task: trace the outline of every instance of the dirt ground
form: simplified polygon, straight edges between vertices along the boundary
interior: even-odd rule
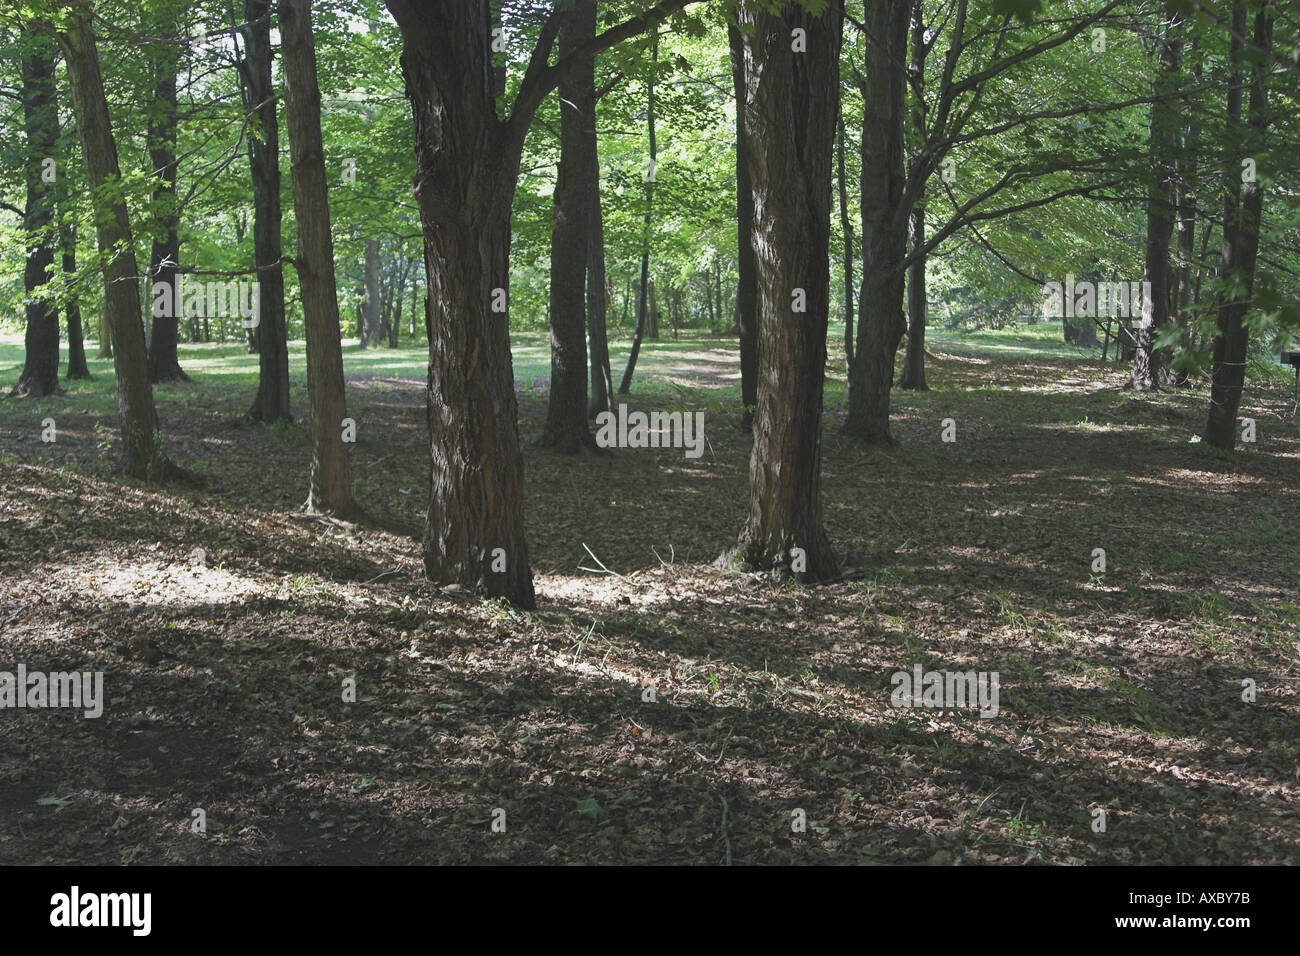
[[[0,402],[0,670],[103,671],[106,703],[100,719],[60,709],[0,709],[0,863],[1248,863],[1299,863],[1300,434],[1279,393],[1246,397],[1259,437],[1229,460],[1188,439],[1204,424],[1204,390],[1137,397],[1093,363],[940,354],[930,367],[933,393],[896,395],[898,448],[872,451],[837,435],[844,408],[828,407],[822,485],[828,534],[849,565],[844,581],[817,587],[773,584],[711,564],[735,538],[745,516],[750,439],[737,428],[738,410],[703,387],[633,406],[704,409],[709,448],[699,460],[667,448],[568,459],[537,449],[546,393],[522,394],[529,546],[540,602],[535,614],[437,589],[422,580],[418,541],[427,488],[422,381],[378,378],[351,381],[348,407],[360,425],[352,462],[358,495],[384,531],[300,515],[309,455],[306,429],[240,426],[249,395],[221,384],[164,387],[158,398],[169,454],[205,475],[207,488],[151,488],[116,477],[104,449],[113,419],[68,408],[48,445],[22,402]],[[922,667],[1000,673],[1000,713],[891,707],[891,673]],[[942,419],[953,418],[956,442],[942,441]]]

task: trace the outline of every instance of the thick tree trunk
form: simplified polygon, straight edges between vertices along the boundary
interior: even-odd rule
[[[66,300],[66,317],[69,347],[66,377],[71,380],[79,379],[92,380],[85,353],[83,325],[78,294],[69,288]],[[76,237],[75,228],[69,218],[61,216],[60,228],[61,263],[65,284],[71,288],[76,276]]]
[[[595,449],[595,440],[588,426],[586,317],[585,300],[588,247],[592,222],[590,205],[598,170],[595,154],[584,147],[589,116],[594,116],[594,60],[588,59],[576,70],[570,72],[557,88],[560,112],[561,159],[553,199],[553,226],[551,243],[550,296],[551,375],[547,416],[540,444],[566,454]],[[565,15],[559,38],[559,56],[567,56],[596,36],[596,0],[575,0],[572,11]]]
[[[1149,124],[1149,152],[1154,180],[1148,190],[1144,282],[1149,283],[1150,295],[1143,298],[1141,321],[1130,379],[1131,386],[1139,390],[1159,390],[1163,354],[1155,345],[1158,333],[1168,322],[1171,278],[1170,261],[1170,246],[1175,210],[1176,155],[1178,115],[1167,103],[1154,103],[1151,108]],[[1172,92],[1174,76],[1181,66],[1181,14],[1169,13],[1164,25],[1164,34],[1160,44],[1160,72],[1153,85],[1158,96]]]
[[[379,241],[369,239],[364,246],[364,278],[363,323],[360,336],[362,349],[371,344],[378,346],[381,341],[380,316],[381,309],[379,279],[380,260],[379,255]]]
[[[863,276],[859,304],[858,337],[850,379],[848,412],[842,431],[872,444],[894,444],[889,425],[890,391],[893,383],[896,352],[906,328],[903,309],[904,273],[908,217],[901,207],[905,182],[904,149],[905,61],[911,0],[875,0],[867,6],[868,49],[866,68],[862,141],[861,197]]]
[[[745,123],[755,161],[750,169],[755,213],[753,243],[758,276],[759,378],[750,469],[750,512],[733,554],[751,567],[812,581],[836,576],[838,566],[821,523],[820,462],[826,339],[830,307],[829,258],[832,156],[838,106],[842,12],[834,6],[816,18],[800,5],[787,4],[770,14],[759,1],[744,0],[739,14],[752,29],[745,38]],[[802,31],[807,50],[792,50],[794,30]]]
[[[320,123],[320,94],[318,86],[310,0],[280,0],[279,7],[287,122],[292,162],[292,180],[298,237],[298,269],[306,335],[308,386],[312,411],[313,453],[306,510],[332,513],[346,520],[358,517],[360,512],[352,496],[348,454],[343,432],[347,415],[332,237]]]
[[[728,23],[728,34],[734,95],[736,99],[736,180],[738,237],[737,252],[738,277],[736,311],[739,341],[742,405],[741,428],[751,428],[757,399],[758,362],[757,357],[758,294],[755,256],[753,245],[754,212],[751,173],[750,145],[744,107],[748,82],[746,74],[745,41],[736,24]]]
[[[59,158],[55,43],[46,35],[38,33],[31,37],[29,49],[22,58],[22,97],[26,147],[26,193],[24,224],[27,253],[24,272],[25,308],[25,364],[10,396],[40,398],[59,392],[59,322],[57,309],[46,294],[36,295],[34,291],[51,281],[57,236],[55,220],[57,182],[48,178],[46,161]],[[60,162],[55,168],[55,175],[66,174],[66,164]]]
[[[245,25],[243,31],[246,53],[241,69],[249,107],[257,110],[258,126],[249,139],[249,159],[253,187],[255,260],[259,290],[259,321],[256,329],[259,358],[259,387],[249,414],[252,419],[268,424],[291,417],[282,257],[279,147],[276,96],[272,81],[272,51],[270,37],[270,0],[245,0]]]
[[[152,107],[149,111],[147,138],[151,167],[156,180],[153,197],[158,233],[152,241],[149,274],[150,285],[161,283],[175,303],[174,291],[178,282],[179,242],[179,210],[177,206],[177,168],[176,149],[178,129],[177,74],[180,58],[180,36],[175,15],[164,5],[156,26],[162,41],[152,47],[155,75]],[[151,382],[190,381],[179,365],[177,352],[180,317],[177,309],[171,309],[172,315],[153,315],[148,346],[149,370]]]
[[[103,267],[105,287],[104,307],[111,331],[121,434],[121,466],[127,474],[148,480],[163,480],[183,475],[162,453],[146,353],[138,269],[126,203],[121,193],[104,187],[122,180],[94,37],[90,27],[91,12],[86,6],[72,8],[58,37],[64,52],[88,181],[93,196],[102,197],[116,192],[114,199],[99,199],[95,217],[99,250],[108,257]]]
[[[1248,331],[1243,321],[1251,306],[1262,208],[1262,193],[1257,180],[1241,184],[1238,164],[1228,161],[1225,174],[1226,194],[1223,227],[1222,277],[1230,283],[1218,306],[1218,333],[1214,341],[1209,414],[1204,437],[1208,445],[1232,451],[1237,437],[1237,419],[1248,351]],[[1242,0],[1234,5],[1231,56],[1234,67],[1228,94],[1228,116],[1229,136],[1238,131],[1241,155],[1260,156],[1266,147],[1265,135],[1269,119],[1266,81],[1272,44],[1273,24],[1271,8],[1266,2],[1255,16],[1253,45],[1262,55],[1252,56],[1249,118],[1243,130],[1241,119],[1241,64],[1243,56],[1241,37],[1245,32],[1246,12]]]
[[[506,301],[509,284],[510,213],[520,159],[516,128],[496,118],[487,2],[422,3],[387,0],[403,34],[402,68],[415,122],[417,168],[413,191],[422,215],[427,280],[426,309],[430,346],[428,397],[431,471],[423,554],[426,576],[439,584],[458,584],[532,609],[535,598],[524,533],[523,478]]]
[[[643,228],[640,280],[638,292],[636,327],[627,365],[619,389],[620,394],[628,394],[643,338],[650,330],[653,320],[647,308],[647,295],[650,284],[649,275],[650,235],[653,218],[653,205],[655,181],[654,171],[657,161],[657,147],[655,117],[655,86],[658,58],[658,41],[656,32],[652,45],[652,62],[648,83],[648,100],[647,121],[650,157],[650,168],[647,172],[645,184],[646,210]]]

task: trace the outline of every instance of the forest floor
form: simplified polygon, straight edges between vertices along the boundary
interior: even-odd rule
[[[1241,413],[1257,419],[1256,441],[1227,456],[1190,440],[1205,422],[1204,388],[1142,396],[1118,389],[1124,371],[1044,343],[1041,332],[931,338],[930,393],[895,393],[897,449],[872,451],[840,436],[843,374],[829,384],[822,485],[828,534],[853,571],[835,585],[781,587],[711,564],[734,541],[746,514],[750,438],[736,427],[734,340],[649,343],[630,405],[704,411],[708,446],[699,460],[665,448],[566,459],[535,447],[546,410],[542,360],[518,357],[530,556],[540,601],[535,614],[437,589],[422,580],[418,540],[427,490],[423,380],[415,353],[348,352],[349,410],[359,424],[352,466],[358,496],[384,530],[301,516],[310,446],[303,424],[267,429],[238,422],[251,399],[247,363],[230,375],[216,351],[181,349],[198,382],[156,390],[168,454],[206,477],[206,487],[148,487],[113,474],[112,374],[48,400],[0,402],[0,671],[103,671],[106,702],[98,720],[60,708],[0,710],[0,863],[571,863],[1300,863],[1300,426],[1288,420],[1289,386],[1249,387]],[[999,673],[999,713],[891,707],[891,674],[913,668]],[[57,441],[40,441],[42,418],[56,419]],[[305,415],[305,391],[295,376],[295,412]],[[941,440],[944,418],[955,420],[956,442]],[[1093,572],[1094,548],[1105,549],[1106,571]],[[345,679],[356,678],[356,702],[343,701]],[[17,377],[6,359],[0,386]]]

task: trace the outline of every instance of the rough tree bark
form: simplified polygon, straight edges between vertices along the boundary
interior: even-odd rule
[[[147,139],[151,168],[156,179],[152,200],[156,219],[156,232],[152,240],[149,273],[150,288],[162,282],[167,290],[175,290],[178,279],[179,245],[179,210],[177,204],[177,146],[178,124],[177,76],[181,56],[181,41],[177,8],[165,3],[154,23],[161,41],[150,47],[156,79],[148,115]],[[180,315],[153,315],[148,347],[149,371],[151,382],[190,381],[179,365],[177,353]]]
[[[121,467],[127,474],[148,480],[165,480],[186,475],[168,460],[162,451],[147,362],[138,269],[125,199],[116,187],[121,176],[88,5],[71,8],[57,36],[65,57],[88,182],[95,198],[98,247],[107,258],[102,269],[105,283],[104,309],[111,332],[121,435]]]
[[[745,73],[745,46],[743,37],[735,24],[728,23],[728,34],[733,86],[736,102],[736,184],[738,240],[738,278],[736,308],[741,372],[742,414],[741,428],[752,428],[754,409],[757,403],[757,290],[756,267],[752,242],[754,213],[749,154],[750,149],[744,110],[747,80]]]
[[[525,136],[540,102],[579,61],[548,62],[558,31],[558,16],[547,16],[507,119],[500,119],[491,47],[492,4],[485,0],[384,0],[403,34],[402,69],[415,123],[417,167],[413,187],[422,222],[427,280],[425,312],[430,344],[428,407],[430,430],[430,494],[423,550],[426,575],[433,580],[503,596],[522,607],[536,606],[523,524],[522,475],[507,307],[511,207]],[[687,0],[664,0],[647,13],[602,33],[583,55],[594,55],[647,29],[648,23],[685,6]]]
[[[905,76],[910,0],[875,0],[867,6],[868,49],[863,87],[864,109],[860,202],[863,265],[858,328],[844,432],[872,444],[894,444],[889,422],[890,392],[893,383],[896,352],[907,326],[903,312],[904,272],[908,217],[898,216],[905,184],[904,156]]]
[[[591,201],[598,172],[595,154],[584,146],[589,115],[594,117],[594,60],[587,58],[578,69],[571,71],[559,85],[561,157],[553,201],[550,277],[550,315],[551,373],[547,416],[540,444],[565,454],[596,449],[595,441],[588,425],[587,359],[585,294],[592,213]],[[575,0],[572,10],[565,15],[559,34],[559,56],[568,56],[596,36],[596,0]]]
[[[345,519],[355,519],[361,514],[352,496],[348,454],[343,431],[347,414],[333,248],[320,122],[320,93],[317,80],[310,0],[279,0],[287,126],[290,140],[293,191],[298,235],[298,255],[296,265],[300,281],[306,339],[308,384],[312,413],[313,452],[306,509],[331,513]]]
[[[524,533],[521,462],[507,307],[511,204],[519,167],[518,130],[497,118],[488,3],[459,0],[425,2],[389,0],[388,6],[403,33],[402,69],[415,122],[417,167],[413,189],[423,224],[427,284],[426,313],[430,346],[427,399],[431,468],[423,556],[426,575],[437,584],[456,584],[530,608],[536,604]]]
[[[272,81],[272,50],[270,36],[270,0],[245,0],[243,34],[247,56],[239,63],[248,107],[257,111],[258,124],[249,137],[249,161],[253,187],[255,263],[259,285],[259,322],[256,330],[259,359],[259,387],[249,413],[252,420],[268,424],[291,417],[282,256],[279,148],[276,94]]]
[[[50,282],[57,238],[55,219],[58,174],[66,168],[64,164],[49,165],[59,158],[55,44],[49,35],[36,33],[28,41],[29,45],[22,58],[22,99],[26,146],[26,195],[24,213],[24,232],[27,250],[24,274],[25,306],[25,360],[23,370],[10,396],[40,398],[58,392],[59,338],[58,311],[47,294],[37,295],[35,291]]]
[[[842,10],[833,6],[817,17],[800,5],[786,4],[773,13],[757,0],[744,0],[740,9],[741,22],[750,26],[745,39],[745,123],[749,137],[754,213],[753,243],[758,283],[758,391],[750,469],[750,511],[735,548],[721,560],[741,557],[749,567],[809,580],[823,580],[837,575],[838,566],[822,524],[820,477],[824,371],[830,306],[829,259],[832,155],[838,109]]]
[[[1262,208],[1262,193],[1256,179],[1242,185],[1237,162],[1225,163],[1225,201],[1221,275],[1231,283],[1220,300],[1211,374],[1210,408],[1204,438],[1209,445],[1231,451],[1237,439],[1237,419],[1248,351],[1248,331],[1243,321],[1251,306]],[[1254,21],[1253,47],[1261,54],[1252,57],[1248,120],[1243,126],[1241,118],[1243,42],[1246,24],[1246,10],[1242,0],[1234,4],[1231,49],[1232,72],[1228,93],[1228,134],[1238,141],[1241,156],[1260,156],[1266,145],[1266,131],[1269,119],[1266,79],[1269,67],[1273,30],[1272,8],[1268,0],[1262,3]]]

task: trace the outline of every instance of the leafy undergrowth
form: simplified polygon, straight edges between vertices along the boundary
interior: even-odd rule
[[[1226,457],[1188,440],[1203,425],[1204,391],[1139,396],[1116,389],[1117,372],[1065,357],[1018,365],[989,354],[941,354],[928,370],[934,392],[896,394],[898,449],[871,451],[836,434],[843,407],[829,407],[822,473],[826,528],[853,570],[838,584],[780,587],[709,565],[733,541],[745,514],[749,445],[725,392],[688,379],[633,406],[705,410],[708,448],[699,460],[652,448],[570,459],[537,450],[545,393],[522,392],[530,552],[540,599],[536,614],[434,588],[422,580],[418,539],[427,480],[422,381],[372,376],[350,382],[355,488],[381,530],[299,515],[309,454],[305,427],[241,427],[248,390],[211,382],[158,390],[169,454],[205,474],[207,488],[148,488],[112,474],[113,419],[65,399],[56,443],[42,443],[34,405],[0,402],[0,670],[102,670],[107,704],[99,720],[67,710],[0,710],[0,863],[574,862],[681,863],[1267,863],[1300,861],[1297,719],[1300,666],[1300,435],[1278,395],[1248,395],[1259,440]],[[1000,673],[1000,712],[891,707],[891,673],[912,668]],[[957,441],[942,442],[942,419],[953,418]],[[356,678],[357,702],[343,702],[345,679]],[[1094,573],[1095,548],[1106,550],[1106,571]]]

